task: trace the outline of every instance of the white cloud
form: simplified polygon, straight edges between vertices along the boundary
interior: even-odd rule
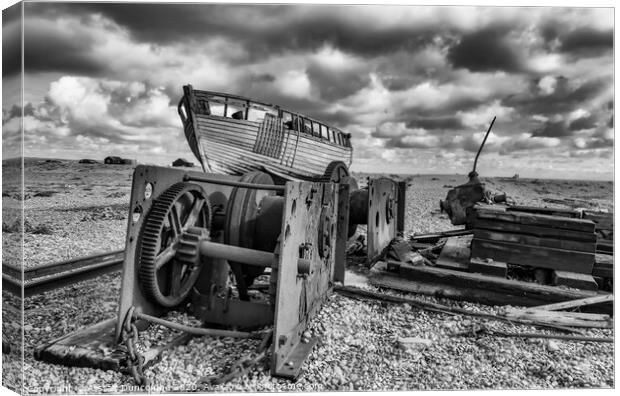
[[[278,77],[276,79],[275,85],[283,95],[291,97],[302,98],[307,98],[311,96],[311,84],[305,71],[297,70],[290,70]]]
[[[540,89],[542,94],[547,96],[553,94],[555,91],[557,85],[557,81],[555,77],[551,76],[545,76],[539,81],[538,86]]]

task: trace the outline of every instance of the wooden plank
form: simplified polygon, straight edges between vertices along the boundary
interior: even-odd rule
[[[485,229],[531,235],[541,237],[590,242],[595,242],[597,239],[595,232],[590,233],[568,230],[564,230],[545,227],[512,223],[482,219],[476,219],[474,225],[476,229]]]
[[[583,218],[593,221],[596,225],[596,229],[609,230],[613,230],[613,213],[595,212],[586,210],[583,214]]]
[[[473,234],[473,230],[469,229],[457,229],[455,230],[451,230],[440,232],[435,233],[419,234],[413,234],[415,235],[409,238],[413,241],[428,243],[436,243],[440,238],[447,237],[467,235]]]
[[[613,269],[613,256],[605,254],[601,254],[597,253],[595,255],[595,262],[594,267],[604,268],[608,268]]]
[[[488,260],[481,260],[473,257],[469,263],[469,272],[478,273],[491,276],[495,276],[503,278],[506,278],[507,274],[507,264],[503,262],[496,261],[487,259]]]
[[[576,241],[556,238],[546,238],[522,234],[506,232],[500,232],[482,229],[474,229],[474,238],[496,241],[507,242],[559,249],[585,252],[594,254],[596,245],[595,242]]]
[[[606,268],[602,267],[594,267],[592,273],[592,277],[597,277],[613,279],[614,276],[613,269]]]
[[[512,212],[520,212],[558,216],[573,218],[581,218],[581,212],[577,210],[571,209],[550,208],[544,207],[524,206],[514,205],[506,208],[507,211]]]
[[[589,305],[599,304],[602,303],[613,302],[614,298],[614,294],[603,294],[590,297],[557,303],[543,305],[535,307],[536,309],[541,310],[555,311],[568,309],[572,309]]]
[[[514,243],[501,242],[479,239],[472,240],[472,258],[487,258],[512,264],[525,265],[535,267],[554,269],[587,274],[591,274],[594,263],[594,254],[527,245]]]
[[[609,315],[601,315],[595,314],[540,310],[536,309],[528,309],[524,310],[515,308],[507,307],[505,310],[505,316],[510,319],[533,320],[545,322],[550,324],[574,327],[593,328],[613,328],[613,322]]]
[[[595,230],[595,224],[590,220],[574,219],[563,217],[516,212],[509,212],[493,210],[479,208],[475,211],[476,219],[483,219],[527,225],[540,226],[544,227],[593,233]]]
[[[437,267],[465,270],[468,270],[470,256],[471,252],[470,247],[473,236],[471,235],[464,236],[457,236],[448,238],[436,262]]]
[[[387,263],[380,262],[376,264],[369,274],[370,283],[379,287],[384,287],[407,292],[419,293],[439,297],[443,297],[492,305],[510,305],[533,306],[550,303],[589,297],[597,294],[593,292],[573,289],[565,289],[552,286],[495,277],[472,273],[426,266],[414,266],[391,261]],[[611,312],[608,306],[600,307],[584,307],[587,311],[607,313]],[[386,272],[388,264],[398,269],[396,272]]]
[[[587,290],[591,290],[595,291],[598,290],[598,285],[591,274],[580,274],[572,272],[563,271],[555,270],[552,274],[552,284],[559,286],[564,286]]]
[[[614,247],[613,240],[606,240],[599,238],[596,243],[596,252],[604,254],[613,255],[613,251]]]

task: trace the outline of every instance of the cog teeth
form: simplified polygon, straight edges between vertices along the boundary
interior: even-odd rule
[[[164,222],[170,211],[182,194],[189,192],[200,194],[206,202],[203,221],[205,227],[210,228],[211,222],[211,215],[210,204],[199,186],[189,183],[177,183],[166,190],[159,197],[155,199],[144,221],[139,235],[137,253],[138,277],[144,294],[149,300],[154,301],[165,307],[173,307],[182,302],[190,291],[198,276],[197,265],[199,255],[198,246],[200,238],[207,230],[197,227],[190,227],[189,234],[185,233],[181,236],[174,259],[180,265],[187,264],[190,269],[183,275],[182,286],[178,292],[166,294],[160,285],[161,280],[156,269],[155,260],[162,244],[162,232],[164,228]]]

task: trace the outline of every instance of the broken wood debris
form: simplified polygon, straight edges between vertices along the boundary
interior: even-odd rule
[[[590,305],[605,303],[611,303],[615,300],[613,294],[604,294],[600,295],[568,301],[538,306],[535,307],[535,309],[542,310],[554,311],[579,308]]]
[[[552,311],[536,309],[522,309],[506,307],[504,312],[504,316],[509,319],[528,320],[562,326],[586,328],[613,328],[613,323],[610,316],[605,314],[600,314],[560,311]]]
[[[369,273],[370,284],[380,287],[384,287],[407,292],[411,292],[482,303],[490,305],[505,305],[534,306],[595,296],[595,292],[573,289],[561,288],[548,285],[541,285],[534,283],[441,268],[426,266],[413,266],[406,263],[390,261],[377,263]],[[583,308],[590,312],[611,313],[612,309],[611,304],[587,306]],[[391,267],[391,271],[388,271],[388,262]]]
[[[457,236],[448,238],[437,259],[436,266],[444,268],[467,270],[471,253],[470,251],[470,247],[473,236],[471,235],[467,235],[463,236]]]
[[[415,307],[441,313],[445,313],[453,315],[464,315],[492,320],[549,328],[561,331],[573,333],[581,333],[581,331],[565,326],[536,320],[517,318],[509,318],[503,315],[481,312],[477,312],[457,307],[452,307],[445,305],[421,300],[408,297],[399,297],[348,286],[335,286],[334,291],[353,298],[372,299],[401,304],[405,303]]]
[[[484,271],[494,269],[483,265],[485,258],[507,264],[553,270],[549,279],[554,285],[572,287],[587,290],[598,290],[598,284],[593,276],[596,246],[595,224],[590,220],[579,218],[577,211],[560,211],[562,215],[555,215],[555,209],[528,207],[491,208],[480,205],[476,205],[470,215],[474,231],[474,236],[471,246],[471,256],[475,266]]]
[[[615,342],[613,337],[594,337],[579,335],[557,334],[527,333],[507,332],[496,330],[492,330],[485,326],[473,325],[471,329],[457,332],[452,335],[455,336],[479,336],[486,335],[503,337],[524,338],[558,339],[561,340],[590,342],[611,343]]]
[[[434,233],[420,234],[415,234],[410,237],[411,241],[418,242],[436,243],[442,238],[457,236],[469,235],[473,233],[473,231],[469,229],[457,229],[455,230],[451,230]]]

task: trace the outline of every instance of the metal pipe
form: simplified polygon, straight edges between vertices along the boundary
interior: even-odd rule
[[[481,145],[476,155],[472,172],[473,174],[476,170],[476,169],[478,158],[486,141],[496,119],[496,117],[495,115],[489,127]]]
[[[249,265],[263,267],[271,267],[275,259],[274,253],[240,247],[207,241],[201,241],[199,248],[201,254],[208,257],[224,259],[230,261],[237,262]]]
[[[264,335],[264,332],[245,332],[225,330],[204,328],[183,325],[139,312],[134,312],[133,316],[137,319],[142,320],[159,325],[191,334],[202,336],[207,336],[222,337],[262,339]]]
[[[251,189],[264,190],[285,191],[285,186],[278,185],[258,184],[227,180],[215,179],[217,178],[203,177],[191,176],[186,174],[183,178],[184,181],[194,181],[214,184],[245,188]]]

